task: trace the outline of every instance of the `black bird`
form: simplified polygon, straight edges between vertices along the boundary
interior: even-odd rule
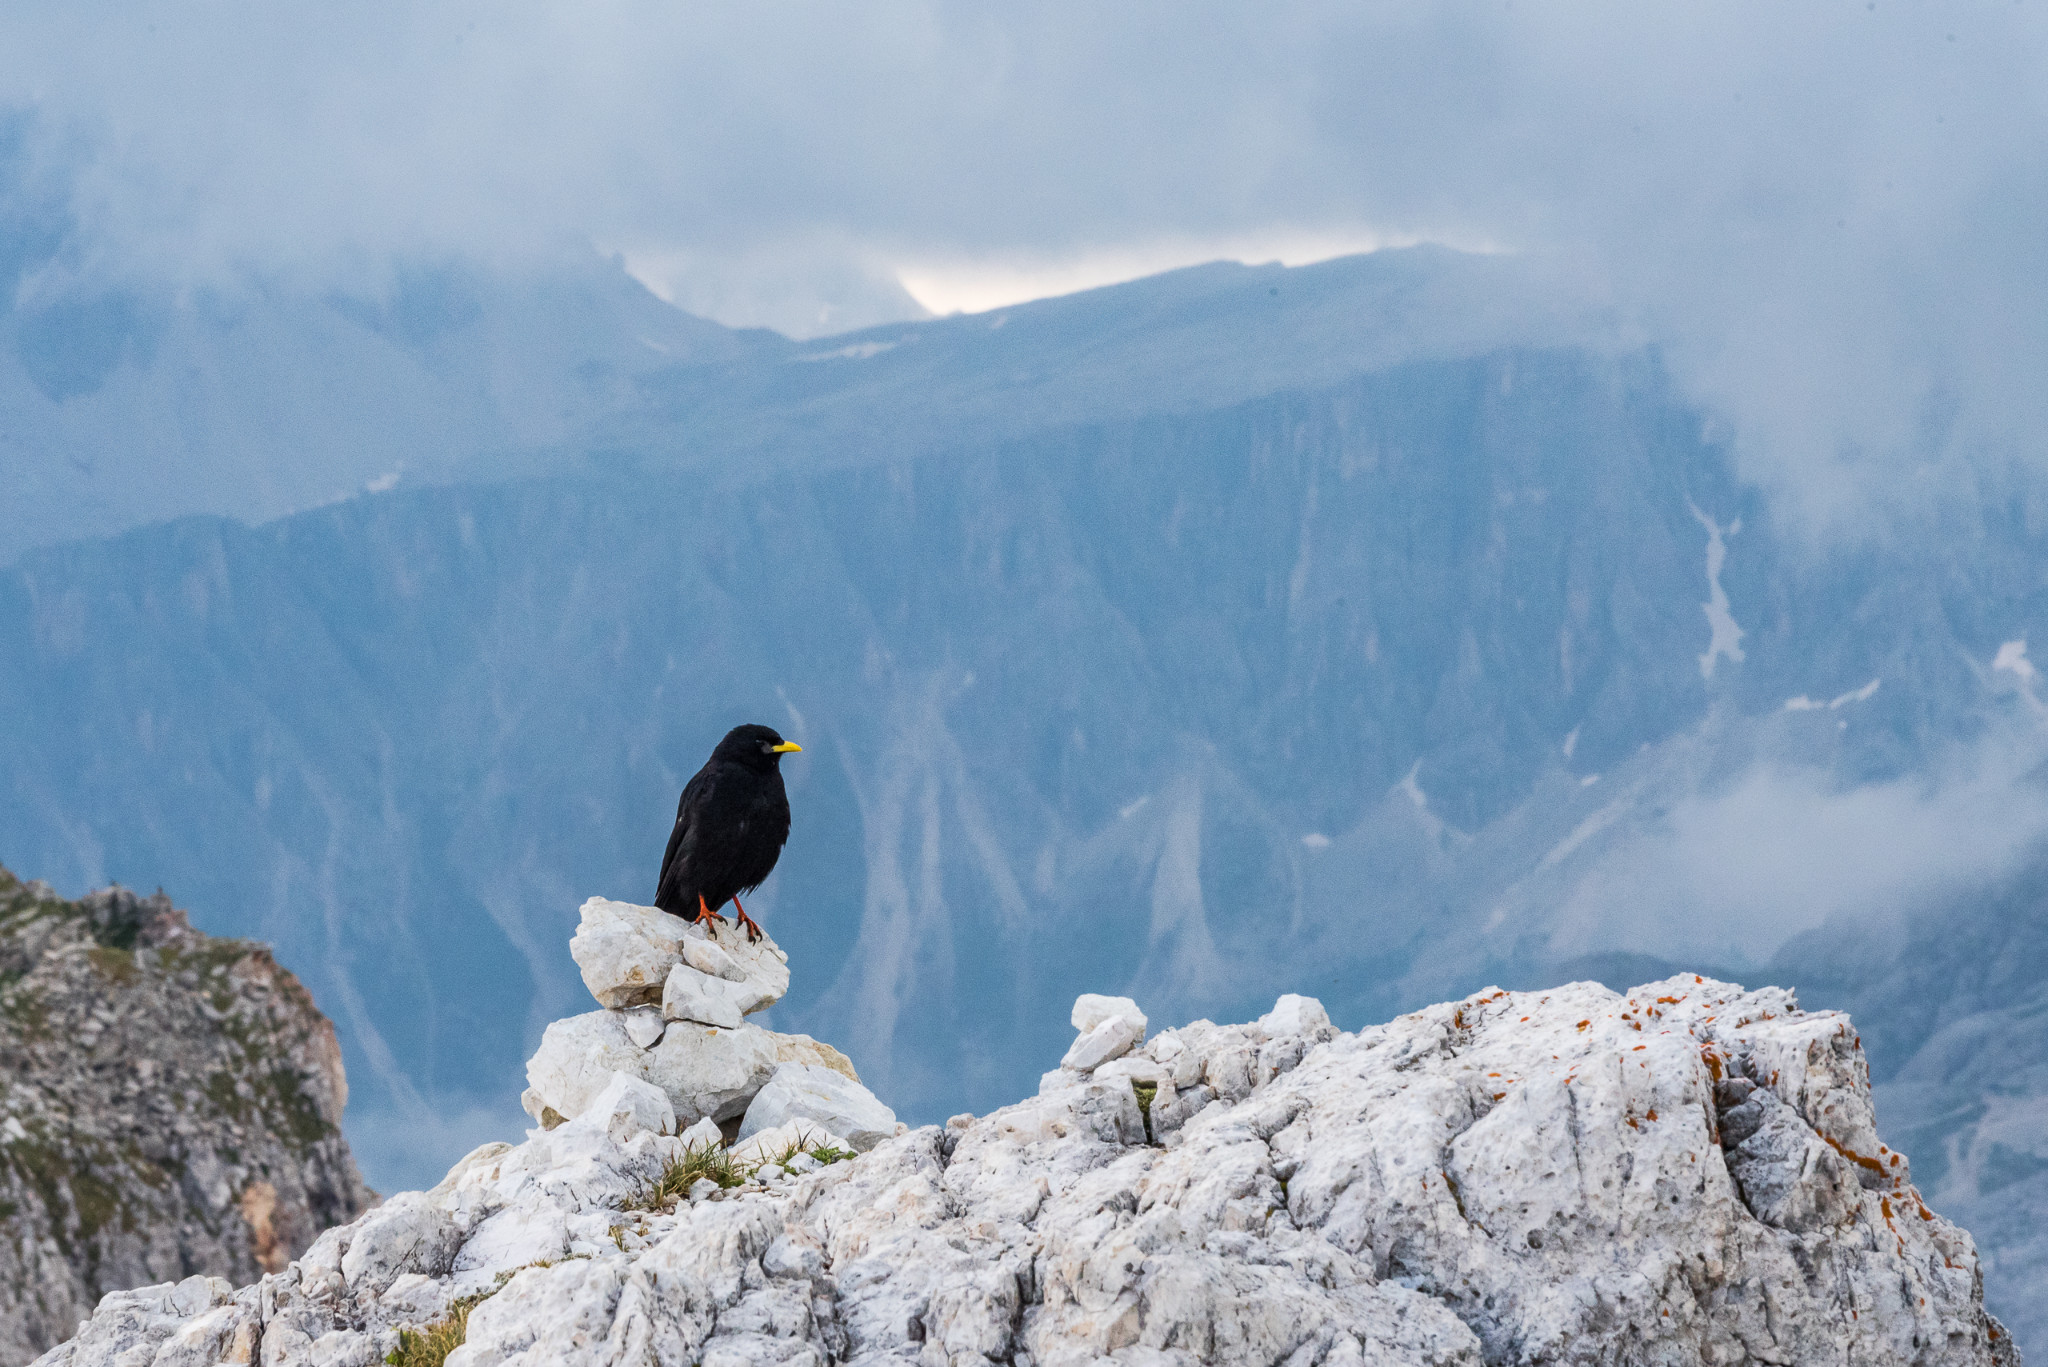
[[[737,898],[757,887],[775,867],[790,828],[790,809],[779,765],[783,754],[802,750],[767,726],[748,724],[730,730],[682,792],[675,823],[661,867],[654,906],[690,921],[724,921],[718,910],[730,899],[736,908],[738,924],[756,941],[762,933]]]

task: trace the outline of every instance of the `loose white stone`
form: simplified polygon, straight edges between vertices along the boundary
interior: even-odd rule
[[[693,922],[687,930],[687,940],[721,952],[737,967],[741,975],[738,981],[752,987],[756,1004],[742,1008],[748,1013],[765,1009],[787,994],[790,978],[787,955],[772,938],[764,933],[759,940],[752,940],[734,924],[721,922],[709,927]]]
[[[751,982],[736,982],[708,976],[686,964],[678,963],[670,972],[663,994],[662,1013],[668,1020],[693,1022],[737,1029],[746,1013],[762,1004],[759,989]]]
[[[787,993],[789,978],[786,954],[768,936],[752,942],[736,926],[686,922],[659,909],[594,897],[586,901],[570,948],[585,983],[599,1004],[615,1010],[662,1001],[673,967],[687,963],[710,980],[728,985],[735,993],[728,998],[743,1015],[766,1008]]]
[[[687,936],[682,945],[683,962],[706,975],[734,982],[746,981],[747,975],[734,958],[715,941],[707,936]]]
[[[659,1000],[670,966],[680,960],[686,923],[658,909],[592,897],[581,908],[579,925],[569,947],[585,984],[600,1005],[616,1009]]]
[[[738,1134],[743,1141],[760,1132],[794,1122],[808,1124],[844,1137],[855,1151],[864,1152],[896,1133],[896,1114],[865,1087],[828,1068],[804,1064],[783,1063],[749,1105]]]
[[[683,1130],[677,1138],[685,1150],[697,1149],[702,1150],[717,1147],[723,1143],[723,1134],[717,1122],[706,1116]]]
[[[777,1062],[793,1062],[820,1065],[831,1069],[856,1082],[861,1081],[850,1059],[836,1048],[804,1034],[773,1034],[777,1044]]]
[[[1076,1040],[1061,1061],[1061,1068],[1082,1072],[1091,1071],[1103,1063],[1121,1056],[1142,1040],[1145,1028],[1144,1018],[1121,1014],[1106,1016]]]
[[[1001,1110],[986,1118],[999,1134],[1018,1145],[1033,1145],[1078,1138],[1109,1145],[1142,1145],[1146,1139],[1143,1115],[1127,1078],[1104,1083],[1090,1082],[1049,1093]]]
[[[544,1126],[581,1115],[618,1071],[648,1081],[667,1095],[679,1122],[692,1123],[706,1115],[719,1120],[738,1116],[776,1069],[776,1045],[772,1034],[749,1024],[729,1031],[685,1023],[672,1023],[655,1049],[641,1050],[625,1033],[619,1013],[598,1011],[558,1021],[548,1027],[538,1051],[528,1063],[527,1110]]]
[[[646,1007],[634,1007],[623,1011],[622,1025],[628,1037],[642,1049],[651,1049],[658,1043],[666,1029],[666,1021],[660,1009]]]
[[[676,1119],[673,1105],[663,1091],[644,1079],[622,1072],[614,1072],[610,1080],[588,1107],[570,1122],[573,1126],[590,1128],[606,1134],[614,1142],[623,1144],[638,1134],[666,1134],[675,1131]]]
[[[1273,1037],[1313,1034],[1328,1029],[1332,1026],[1327,1012],[1318,999],[1294,994],[1285,994],[1279,997],[1273,1010],[1260,1018],[1256,1024]]]
[[[1125,1016],[1137,1021],[1138,1036],[1142,1038],[1148,1023],[1145,1015],[1131,998],[1088,993],[1078,996],[1070,1016],[1072,1027],[1085,1035],[1111,1016]]]

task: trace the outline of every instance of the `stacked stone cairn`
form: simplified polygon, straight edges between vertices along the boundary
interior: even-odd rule
[[[686,1147],[729,1146],[736,1165],[755,1168],[793,1148],[865,1152],[904,1129],[891,1110],[863,1086],[846,1055],[805,1035],[776,1033],[744,1019],[779,1002],[789,987],[788,955],[767,935],[754,942],[731,923],[689,923],[660,910],[594,897],[584,903],[570,951],[600,1010],[554,1022],[528,1065],[523,1106],[544,1130],[552,1130],[617,1097],[620,1076],[646,1086],[623,1089],[666,1098]]]

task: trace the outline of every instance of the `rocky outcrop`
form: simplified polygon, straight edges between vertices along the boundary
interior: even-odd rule
[[[737,1028],[743,1016],[772,1006],[786,993],[790,979],[786,954],[766,934],[752,940],[728,921],[706,925],[682,920],[658,909],[593,897],[584,902],[570,948],[586,986],[602,1008],[617,1009],[659,1002],[663,1018]]]
[[[617,1071],[574,1118],[467,1156],[441,1183],[326,1234],[297,1263],[241,1290],[195,1280],[115,1297],[40,1367],[229,1361],[367,1367],[427,1327],[467,1322],[448,1367],[733,1364],[1330,1364],[2015,1364],[2018,1356],[1984,1306],[1972,1240],[1921,1202],[1905,1159],[1879,1140],[1859,1040],[1843,1015],[1802,1012],[1787,991],[1742,988],[1687,975],[1620,995],[1586,982],[1539,993],[1486,992],[1349,1035],[1336,1030],[1313,999],[1289,996],[1251,1025],[1192,1024],[1161,1032],[1095,1065],[1053,1069],[1035,1098],[888,1138],[860,1157],[750,1142],[754,1173],[738,1187],[692,1176],[711,1122],[683,1137],[667,1090]],[[1074,1014],[1083,1039],[1131,1012],[1090,1004]]]
[[[0,870],[0,1362],[21,1362],[71,1334],[110,1290],[185,1279],[167,1303],[197,1313],[222,1289],[281,1269],[323,1229],[359,1215],[371,1201],[338,1128],[347,1089],[334,1032],[299,983],[259,944],[198,934],[161,893],[147,899],[115,887],[72,902]]]
[[[850,1062],[839,1051],[803,1035],[783,1035],[743,1021],[778,1000],[789,990],[787,956],[769,935],[752,940],[729,922],[709,928],[652,908],[591,897],[584,903],[570,950],[594,999],[605,1008],[550,1024],[527,1068],[529,1085],[522,1098],[526,1111],[547,1130],[582,1114],[621,1073],[647,1082],[667,1098],[681,1124],[715,1121],[727,1138],[744,1124],[746,1136],[799,1119],[826,1120],[856,1127],[828,1131],[833,1142],[852,1142],[863,1151],[900,1128],[893,1113],[862,1086]],[[751,1116],[749,1107],[766,1094],[762,1117]]]

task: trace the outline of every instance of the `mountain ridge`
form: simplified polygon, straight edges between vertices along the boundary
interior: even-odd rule
[[[301,986],[260,944],[201,936],[162,893],[146,898],[116,887],[71,903],[0,868],[0,1273],[0,1353],[13,1362],[43,1351],[72,1331],[102,1297],[159,1279],[208,1273],[249,1279],[282,1266],[328,1226],[358,1216],[371,1202],[339,1130],[348,1090],[335,1033]]]
[[[1197,1021],[1146,1037],[1135,1002],[1083,996],[1071,1016],[1081,1036],[1031,1098],[888,1138],[857,1154],[799,1143],[752,1154],[740,1171],[680,1125],[671,1087],[621,1072],[554,1126],[475,1149],[430,1190],[401,1194],[253,1286],[196,1278],[116,1296],[34,1367],[98,1367],[135,1358],[362,1364],[440,1349],[451,1367],[862,1362],[991,1364],[1278,1362],[1473,1367],[1489,1360],[1895,1362],[2018,1367],[2015,1343],[1985,1307],[1970,1235],[1926,1207],[1905,1160],[1880,1140],[1855,1027],[1838,1013],[1804,1013],[1790,994],[1681,975],[1619,994],[1586,982],[1522,995],[1491,989],[1350,1035],[1336,1030],[1317,1001],[1291,994],[1244,1026]]]

